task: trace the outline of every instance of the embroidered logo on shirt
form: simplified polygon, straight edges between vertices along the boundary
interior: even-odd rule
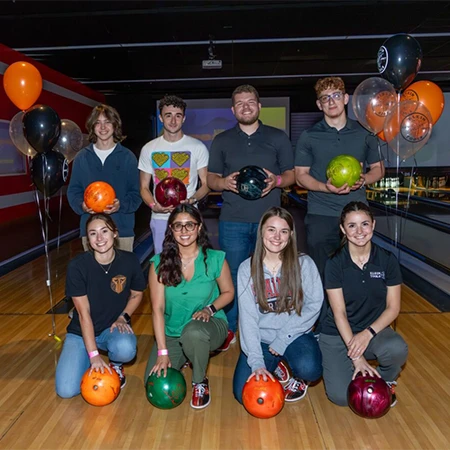
[[[383,279],[385,279],[385,272],[383,271],[379,272],[370,272],[370,278]]]
[[[113,277],[111,281],[111,287],[112,291],[118,294],[122,293],[125,287],[126,283],[126,276],[120,275],[116,275],[118,276]]]

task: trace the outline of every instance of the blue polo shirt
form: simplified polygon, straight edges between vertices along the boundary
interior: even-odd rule
[[[270,126],[265,125],[260,122],[256,133],[249,135],[242,131],[238,124],[233,128],[225,131],[216,136],[211,144],[208,172],[220,174],[225,177],[231,173],[239,171],[245,166],[254,165],[267,169],[276,175],[280,175],[287,170],[292,170],[294,166],[294,154],[290,140],[284,131]],[[230,191],[222,191],[223,203],[219,220],[235,222],[258,223],[264,212],[272,206],[280,206],[281,191],[275,187],[268,195],[256,200],[247,200]]]
[[[402,284],[402,277],[398,261],[392,253],[378,246],[372,242],[371,254],[369,260],[361,270],[352,260],[347,245],[335,256],[328,260],[325,269],[325,289],[335,289],[342,288],[346,307],[347,319],[354,334],[362,331],[372,324],[383,312],[386,308],[387,287]],[[339,335],[331,308],[329,308],[328,313],[321,330],[322,334],[333,335]]]
[[[295,154],[295,166],[302,167],[310,167],[310,175],[321,182],[327,183],[326,170],[329,163],[334,157],[343,154],[353,155],[358,161],[363,162],[363,171],[365,172],[366,166],[384,160],[378,145],[379,140],[376,136],[372,135],[357,122],[348,118],[346,125],[341,131],[329,126],[324,119],[302,133],[297,143]],[[366,192],[363,188],[343,195],[312,191],[308,191],[308,213],[322,215],[339,217],[344,206],[352,201],[360,201],[366,203]]]

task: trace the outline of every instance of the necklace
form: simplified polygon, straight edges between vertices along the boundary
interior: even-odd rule
[[[101,263],[96,260],[97,261],[99,265],[105,273],[106,274],[108,274],[115,259],[115,252],[114,250],[114,254],[113,258],[110,263],[107,269],[105,271],[105,269]]]
[[[190,258],[186,261],[182,258],[181,259],[182,265],[182,269],[185,270],[186,270],[187,266],[198,256],[199,251],[197,250],[196,254]]]
[[[269,268],[272,274],[276,274],[278,271],[281,265],[281,261],[279,261],[275,264],[269,264],[266,260],[265,263]]]
[[[354,260],[359,267],[363,268],[368,261],[370,257],[370,252],[369,254],[364,256],[361,258],[356,258],[355,256],[355,260]]]

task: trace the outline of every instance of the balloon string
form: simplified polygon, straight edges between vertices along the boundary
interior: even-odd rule
[[[60,189],[59,202],[59,210],[58,225],[57,240],[57,244],[56,261],[58,262],[56,266],[56,270],[55,277],[57,281],[58,279],[59,274],[58,272],[58,268],[60,252],[60,243],[61,229],[62,209],[62,199],[63,195],[62,193],[62,189]]]
[[[56,325],[52,291],[51,286],[51,282],[50,261],[48,249],[48,200],[46,193],[45,184],[44,185],[44,210],[45,214],[42,214],[38,192],[37,188],[35,188],[35,200],[37,205],[39,220],[40,218],[41,231],[43,239],[44,244],[44,248],[46,260],[46,285],[48,289],[51,309],[51,313],[52,333],[49,334],[49,336],[53,336],[56,341],[60,342],[61,340],[56,334]]]

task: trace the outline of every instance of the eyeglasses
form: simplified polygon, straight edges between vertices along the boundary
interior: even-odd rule
[[[195,229],[199,224],[195,222],[187,221],[189,222],[184,223],[180,222],[176,222],[171,225],[171,229],[176,232],[178,232],[182,231],[183,227],[186,231],[191,232],[195,230]]]
[[[339,101],[343,98],[344,94],[345,93],[340,92],[336,92],[329,95],[324,95],[318,98],[321,104],[325,104],[329,102],[332,98],[335,101]]]

